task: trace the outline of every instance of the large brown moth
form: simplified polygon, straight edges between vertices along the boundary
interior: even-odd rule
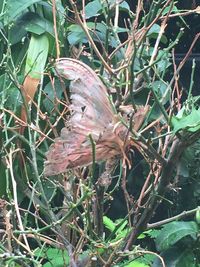
[[[54,143],[50,147],[46,155],[47,159],[45,163],[44,175],[48,176],[55,175],[65,172],[67,169],[86,166],[92,163],[93,157],[91,139],[91,137],[95,144],[95,159],[97,162],[106,160],[118,155],[125,156],[125,152],[130,144],[130,136],[127,128],[121,122],[118,116],[116,116],[107,94],[107,90],[104,84],[93,70],[85,64],[77,60],[69,58],[61,58],[56,61],[55,68],[57,73],[62,77],[71,81],[70,85],[71,95],[71,102],[70,109],[72,113],[69,122],[68,127],[64,127],[61,131],[60,137],[56,138]],[[142,106],[135,115],[136,123],[134,129],[136,130],[141,121],[143,121],[147,108]]]

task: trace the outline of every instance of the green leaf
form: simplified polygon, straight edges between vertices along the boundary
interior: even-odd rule
[[[70,45],[74,45],[80,43],[85,43],[87,42],[87,38],[85,34],[85,33],[81,27],[81,26],[74,24],[68,27],[68,34],[67,38]],[[95,27],[95,24],[91,22],[92,23],[87,23],[88,28],[92,28]]]
[[[122,1],[119,6],[121,10],[123,10],[130,11],[130,7],[128,3],[126,1]]]
[[[185,111],[185,107],[183,107],[177,115],[172,117],[171,123],[172,123],[174,133],[176,133],[181,130],[185,130],[191,132],[195,132],[199,130],[200,128],[200,108],[198,109],[193,108],[190,114],[187,114]]]
[[[33,78],[40,79],[42,74],[44,70],[44,66],[45,66],[47,58],[49,46],[48,38],[47,38],[46,34],[39,35],[41,36],[32,35],[28,50],[28,52],[26,62],[25,71],[26,75],[28,74]]]
[[[116,232],[116,236],[117,235],[124,232],[124,230],[127,232],[129,230],[124,227],[128,224],[128,222],[126,219],[122,224],[123,219],[119,219],[114,223],[116,223],[116,227],[118,227],[118,225],[120,225]]]
[[[149,30],[147,34],[147,37],[154,39],[156,39],[159,33],[161,28],[160,25],[156,24],[153,24],[153,25]],[[167,39],[165,35],[162,35],[161,39],[161,43],[162,41],[165,45],[167,43]]]
[[[126,237],[124,236],[128,236],[126,235],[131,231],[130,228],[124,228],[126,229],[119,231],[121,232],[116,232],[116,236],[114,240],[113,239],[114,242],[120,239]]]
[[[195,256],[192,250],[185,249],[181,249],[175,247],[168,250],[161,254],[161,256],[163,259],[165,263],[166,267],[192,267],[196,266],[195,263]],[[159,258],[155,258],[152,267],[163,267],[163,266]]]
[[[27,31],[30,32],[34,33],[38,35],[42,35],[41,34],[46,32],[50,34],[50,35],[54,37],[53,25],[50,21],[45,19],[46,18],[41,17],[37,14],[32,12],[28,12],[22,16],[19,17],[13,25],[10,30],[10,40],[11,44],[16,44],[16,43],[21,41],[23,37],[27,34]]]
[[[4,107],[15,111],[21,106],[22,102],[21,94],[18,88],[13,85],[10,81],[7,74],[4,74],[0,76],[0,103],[5,105],[4,106]]]
[[[23,21],[19,18],[15,23],[12,23],[14,24],[10,26],[9,40],[11,44],[12,45],[17,43],[21,41],[24,36],[26,36],[27,32],[24,27]]]
[[[178,222],[172,222],[165,225],[156,239],[156,246],[159,252],[167,249],[169,248],[176,243],[181,239],[184,237],[189,235],[195,238],[198,232],[198,227],[196,223],[192,221],[191,222],[187,222],[182,221]]]
[[[47,267],[60,267],[67,266],[69,263],[69,257],[66,251],[60,249],[54,248],[48,248],[48,249],[44,251],[44,250],[42,251],[39,249],[36,250],[34,254],[36,255],[34,256],[42,257],[46,260],[48,260],[49,261],[42,266]]]
[[[50,82],[45,86],[44,91],[45,92],[47,96],[44,100],[43,102],[44,106],[48,112],[51,112],[55,107],[55,106],[54,102],[56,98],[60,100],[63,92],[61,88],[62,88],[60,81],[61,80],[55,79],[54,85],[54,89],[52,86],[52,83]]]
[[[168,86],[169,85],[163,82],[165,81],[159,80],[158,81],[154,81],[152,84],[152,86],[156,92],[159,98],[163,98],[162,97],[165,93],[166,90]]]
[[[88,40],[83,29],[78,25],[74,24],[68,27],[68,37],[67,37],[70,44],[73,45],[82,43],[86,43],[89,41]],[[103,23],[96,23],[90,22],[86,24],[88,28],[91,29],[95,30],[95,34],[93,35],[92,36],[94,40],[94,41],[99,42],[100,39],[103,42],[105,42],[105,40],[107,29],[107,25]],[[112,47],[117,47],[119,44],[116,39],[115,37],[110,34],[109,37],[109,45]],[[125,28],[118,27],[116,31],[117,33],[126,32],[127,32],[127,29]]]
[[[43,33],[47,32],[53,36],[54,36],[53,23],[52,23],[44,18],[39,16],[38,14],[32,12],[28,12],[24,17],[23,19],[23,23],[24,27],[26,30],[27,31],[40,35]]]
[[[99,12],[102,8],[102,6],[100,1],[99,0],[95,0],[89,3],[85,6],[85,13],[86,19],[90,18],[95,16],[96,17],[101,14]]]
[[[147,230],[143,232],[143,233],[139,235],[138,239],[143,239],[148,236],[151,238],[155,238],[159,235],[160,231],[161,230],[157,230],[153,229],[155,230],[149,229],[151,230]]]
[[[106,228],[110,230],[111,232],[115,230],[116,225],[115,224],[111,219],[106,216],[103,216],[103,222]]]
[[[162,12],[162,15],[166,15],[169,11],[170,9],[171,11],[171,13],[178,13],[179,11],[179,9],[175,6],[174,5],[171,9],[171,6],[166,7]]]
[[[106,42],[106,38],[105,40],[107,34],[106,33],[108,29],[107,25],[104,23],[96,23],[95,27],[96,33],[98,37],[98,39],[94,34],[94,40],[97,42],[99,42],[99,38],[103,43]],[[109,35],[109,45],[112,47],[116,47],[120,44],[119,43],[115,36],[111,33]],[[127,32],[127,30],[126,28],[118,27],[115,29],[117,33]]]
[[[171,56],[168,52],[161,50],[163,51],[158,51],[157,58],[159,58],[161,59],[157,62],[156,67],[157,65],[157,69],[159,73],[164,73],[162,72],[166,73],[166,69],[170,66],[171,66],[171,61],[170,63]]]
[[[123,266],[126,267],[149,267],[149,265],[147,265],[138,261],[133,261],[128,264]]]
[[[14,2],[12,1],[14,0],[7,0],[7,12],[5,16],[5,19],[4,24],[6,24],[14,20],[17,16],[22,14],[27,8],[35,3],[42,1],[40,0],[18,0]]]
[[[110,8],[110,9],[114,9],[116,6],[117,1],[115,0],[108,0],[104,2],[102,3],[104,3],[104,7],[107,7],[107,3],[108,5]],[[122,1],[119,5],[119,9],[122,10],[126,11],[130,11],[130,7],[128,3],[126,1]]]

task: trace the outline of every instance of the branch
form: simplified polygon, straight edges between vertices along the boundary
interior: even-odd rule
[[[170,222],[177,220],[179,220],[186,217],[194,214],[194,212],[195,214],[198,209],[199,211],[199,207],[196,208],[191,210],[181,212],[181,213],[175,216],[159,221],[155,223],[149,224],[147,224],[147,228],[145,229],[150,229],[159,227]]]
[[[176,138],[173,142],[170,150],[168,158],[165,165],[164,164],[162,170],[158,185],[157,186],[150,196],[147,202],[145,209],[142,213],[141,217],[139,219],[130,235],[129,235],[127,239],[127,243],[125,247],[125,250],[129,250],[136,240],[140,233],[147,229],[147,224],[153,216],[154,212],[160,203],[161,201],[161,196],[163,197],[167,191],[168,190],[168,186],[172,178],[174,170],[175,170],[180,159],[182,154],[187,147],[196,141],[199,137],[200,133],[196,133],[198,134],[191,136],[194,138],[187,138],[184,140],[180,140]]]
[[[83,20],[82,20],[80,16],[76,5],[74,1],[72,0],[70,0],[70,2],[74,11],[76,19],[78,23],[81,27],[85,33],[90,43],[96,54],[99,58],[102,63],[110,74],[113,74],[114,72],[112,68],[110,67],[102,56],[100,52],[96,46],[88,30],[88,28],[84,17]]]

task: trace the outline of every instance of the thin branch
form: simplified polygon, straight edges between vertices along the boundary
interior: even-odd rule
[[[19,225],[20,230],[23,232],[24,232],[24,228],[23,224],[19,210],[18,202],[17,191],[17,184],[14,176],[13,169],[13,154],[17,152],[17,150],[13,151],[11,148],[9,155],[8,153],[7,163],[8,169],[9,167],[12,182],[13,192],[13,197],[15,209]],[[26,245],[27,246],[23,246],[29,253],[32,257],[33,255],[33,254],[30,248],[27,238],[25,234],[22,234],[24,241]]]
[[[52,10],[53,16],[54,32],[55,36],[56,50],[57,58],[61,57],[60,56],[60,50],[58,38],[57,26],[56,21],[56,4],[55,0],[52,0]]]
[[[87,24],[85,19],[82,20],[79,14],[79,12],[75,3],[73,0],[70,0],[70,2],[74,11],[76,18],[77,21],[80,26],[81,26],[85,33],[92,47],[102,63],[108,71],[111,74],[115,73],[114,72],[112,68],[110,67],[102,56],[100,52],[94,42],[88,30]]]
[[[199,207],[196,208],[191,210],[181,212],[181,213],[175,216],[159,221],[155,223],[147,224],[146,230],[151,229],[156,228],[166,224],[170,222],[179,220],[192,215],[196,213],[199,209]]]

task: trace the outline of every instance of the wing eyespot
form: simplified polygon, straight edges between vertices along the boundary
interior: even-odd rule
[[[84,114],[85,109],[86,111],[86,106],[82,106],[81,109],[81,110]]]

